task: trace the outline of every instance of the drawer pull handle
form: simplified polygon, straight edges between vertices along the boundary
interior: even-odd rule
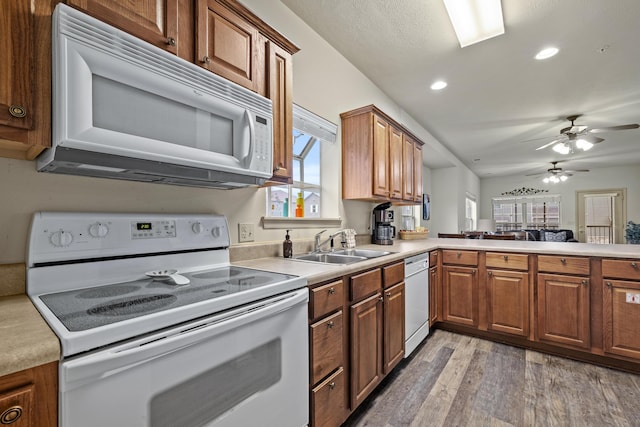
[[[202,63],[209,64],[210,62],[210,58],[208,56],[204,56],[202,59]]]
[[[26,115],[26,110],[24,107],[16,105],[11,105],[9,108],[9,112],[13,117],[18,118],[24,118]]]
[[[176,46],[176,39],[172,37],[169,37],[167,40],[167,44],[171,46]]]
[[[638,267],[637,263],[636,262],[632,262],[631,265],[632,268],[637,269]]]
[[[23,407],[15,405],[9,408],[0,414],[0,424],[5,425],[12,424],[20,419],[23,413]]]
[[[472,272],[473,275],[477,274],[476,273],[476,269],[473,269]]]
[[[503,258],[506,263],[508,260],[508,255],[504,255]]]
[[[327,325],[329,329],[332,329],[334,327],[334,323],[333,321],[329,321]]]
[[[583,279],[581,283],[583,284],[581,285],[586,285],[584,286],[588,285],[588,280],[584,279]]]
[[[610,288],[612,287],[612,283],[609,281],[607,281],[606,284],[606,286]]]
[[[329,294],[335,294],[335,290],[332,286],[328,291]]]
[[[389,299],[390,298],[392,294],[390,293],[392,292],[387,292],[386,295]]]
[[[329,387],[332,391],[335,387],[335,382],[331,382],[330,384],[329,382]]]
[[[492,277],[493,275],[492,271],[489,271],[488,274],[489,277]]]
[[[561,258],[560,261],[562,264],[566,264],[566,260],[565,258]]]
[[[381,296],[378,298],[380,299],[378,300],[383,302],[384,301],[384,297],[382,296]]]
[[[461,253],[459,250],[457,253],[458,258],[459,257],[461,257]]]

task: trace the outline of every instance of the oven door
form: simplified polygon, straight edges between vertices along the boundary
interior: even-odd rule
[[[114,347],[64,360],[60,367],[60,425],[67,427],[84,426],[247,426],[254,425],[277,426],[302,426],[308,424],[308,358],[307,313],[308,289],[299,290],[145,336]]]

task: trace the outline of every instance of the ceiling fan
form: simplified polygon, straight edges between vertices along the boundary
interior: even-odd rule
[[[561,154],[568,154],[576,149],[580,149],[586,151],[592,148],[594,144],[604,141],[604,139],[590,134],[621,130],[636,129],[640,127],[640,124],[630,124],[613,126],[596,128],[589,128],[588,126],[576,125],[573,122],[582,115],[567,116],[567,120],[571,121],[571,125],[560,130],[560,135],[553,140],[537,148],[536,150],[541,150],[553,145],[553,150]]]
[[[590,171],[587,169],[564,170],[560,167],[557,167],[558,160],[553,162],[551,162],[552,166],[551,168],[547,169],[546,175],[543,179],[543,183],[554,183],[563,182],[567,180],[571,176],[575,173],[586,172]],[[545,172],[540,173],[527,174],[526,176],[537,176],[545,174]]]

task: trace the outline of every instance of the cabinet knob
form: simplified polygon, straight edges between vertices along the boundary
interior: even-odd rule
[[[169,37],[167,40],[167,44],[171,46],[176,46],[176,39],[172,37]]]
[[[607,280],[606,285],[607,287],[611,288],[612,286],[612,282],[608,281]]]
[[[566,260],[565,258],[561,258],[560,261],[562,264],[566,264]]]
[[[329,294],[335,294],[335,290],[332,286],[328,291]]]
[[[273,172],[277,172],[281,170],[281,167],[280,166],[276,166],[273,170]]]
[[[329,382],[329,387],[332,391],[335,387],[335,382],[331,382],[330,384]]]
[[[632,262],[631,265],[632,268],[637,269],[638,267],[637,263],[636,262]]]
[[[13,105],[9,106],[9,112],[13,117],[20,118],[24,118],[26,115],[26,110],[24,107],[16,105]]]
[[[391,295],[391,292],[387,292],[386,295],[387,297],[391,297],[392,293]]]
[[[378,300],[383,302],[384,301],[384,297],[382,296],[381,296],[378,298],[380,299]]]
[[[209,64],[210,62],[210,58],[207,56],[205,56],[202,58],[202,62],[206,64]]]
[[[459,250],[457,253],[458,258],[459,257],[461,257],[461,253]]]
[[[4,425],[8,425],[13,423],[19,420],[23,413],[23,408],[17,405],[9,408],[0,414],[0,424]]]
[[[329,321],[327,325],[330,329],[334,327],[334,323],[333,321]]]
[[[476,269],[473,269],[472,272],[473,275],[475,275],[477,271]]]
[[[584,279],[583,279],[581,283],[583,284],[581,285],[586,285],[584,286],[588,285],[588,280]]]
[[[488,274],[489,277],[492,277],[493,275],[492,271],[489,271]]]
[[[504,255],[503,258],[506,263],[508,260],[508,255]]]

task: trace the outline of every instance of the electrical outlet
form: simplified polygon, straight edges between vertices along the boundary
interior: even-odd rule
[[[248,223],[240,223],[239,226],[239,242],[250,242],[254,241],[254,224]]]

